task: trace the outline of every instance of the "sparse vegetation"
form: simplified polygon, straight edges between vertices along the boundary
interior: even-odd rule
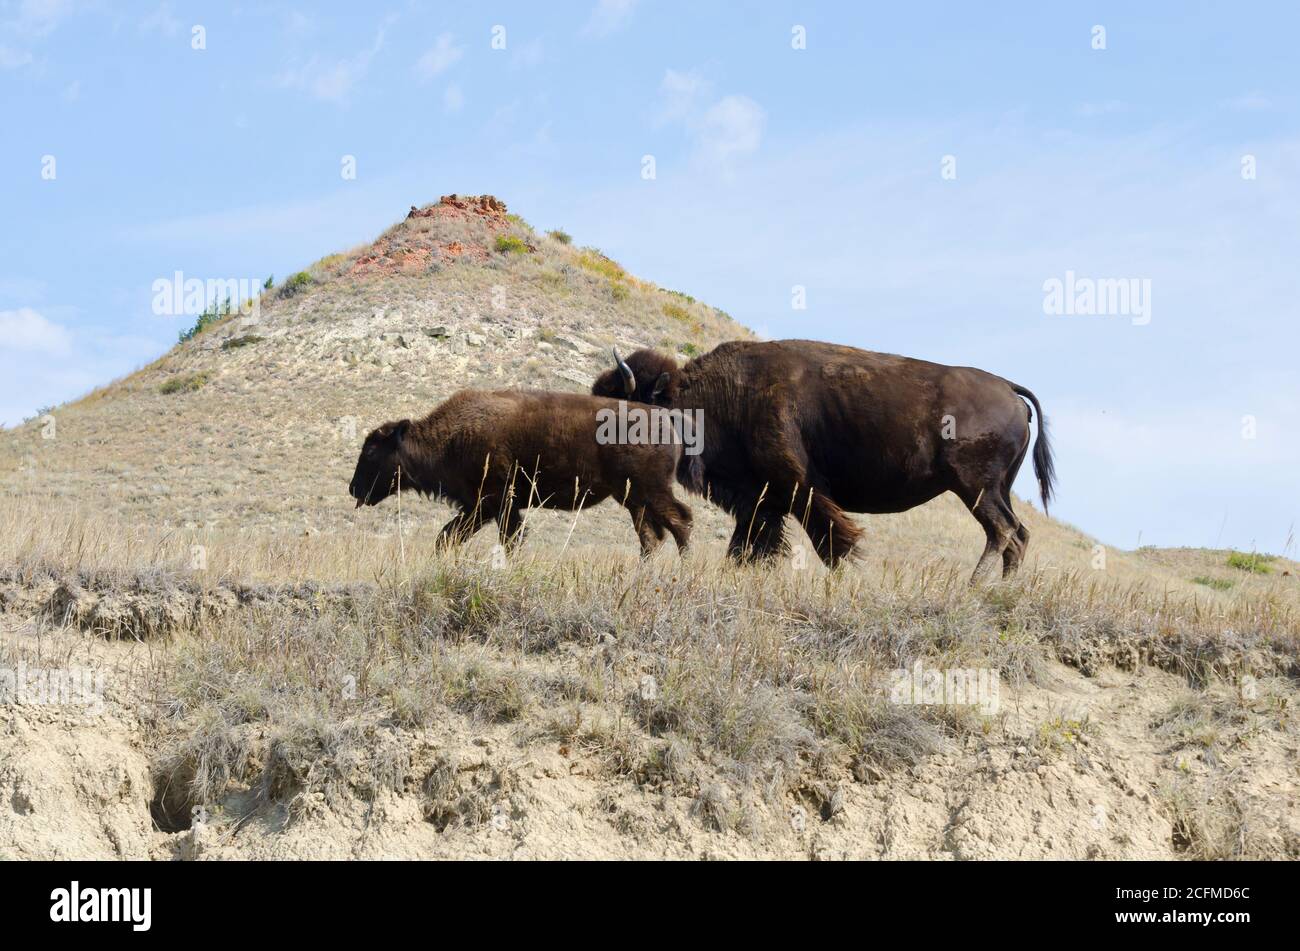
[[[159,392],[165,395],[194,392],[199,390],[209,382],[209,374],[205,372],[192,372],[173,376],[164,382],[159,388]]]
[[[665,303],[662,308],[664,314],[672,319],[685,322],[690,320],[690,313],[682,306],[672,303]]]
[[[1273,569],[1270,564],[1277,556],[1254,553],[1243,553],[1234,551],[1230,553],[1227,559],[1228,566],[1244,571],[1256,574],[1271,574]]]
[[[1195,583],[1211,588],[1215,590],[1224,591],[1231,589],[1235,583],[1232,580],[1202,575],[1190,579]]]
[[[221,347],[222,350],[231,350],[254,344],[261,342],[264,338],[255,334],[244,334],[232,337],[222,342]]]
[[[279,295],[282,299],[290,298],[301,292],[314,283],[312,275],[306,271],[301,271],[288,278],[280,288]]]
[[[572,240],[571,235],[561,229],[553,229],[547,233],[549,237],[561,244],[567,245],[571,244]]]
[[[584,269],[601,276],[612,282],[625,282],[628,278],[627,272],[617,263],[596,249],[592,248],[585,248],[578,256],[577,263]]]
[[[206,307],[196,320],[195,324],[190,328],[180,332],[178,342],[184,343],[195,338],[220,322],[230,313],[230,303],[228,297],[223,310],[215,301]]]
[[[494,248],[498,253],[515,254],[521,254],[526,253],[530,250],[528,245],[520,238],[514,235],[498,235],[494,243]]]

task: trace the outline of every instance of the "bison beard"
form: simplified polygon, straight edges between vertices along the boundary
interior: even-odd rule
[[[629,399],[682,410],[703,410],[709,430],[702,454],[680,464],[677,479],[690,490],[710,497],[737,519],[728,553],[740,560],[771,557],[785,550],[784,517],[791,514],[801,522],[821,559],[833,567],[851,555],[862,531],[846,514],[902,512],[952,490],[986,531],[986,546],[971,578],[973,584],[1001,557],[1004,576],[1014,573],[1025,555],[1029,533],[1011,508],[1011,487],[1032,439],[1030,402],[1039,418],[1034,464],[1045,511],[1053,490],[1054,466],[1041,407],[1031,391],[976,368],[949,366],[813,341],[731,341],[679,368],[675,361],[650,349],[637,351],[601,375],[592,387],[593,395]]]
[[[496,520],[502,544],[511,549],[522,539],[522,511],[531,506],[575,511],[613,497],[629,510],[645,556],[671,534],[680,551],[688,545],[692,516],[690,509],[673,496],[673,481],[682,446],[675,444],[601,444],[596,441],[597,412],[617,408],[617,402],[583,395],[508,390],[490,392],[463,389],[422,419],[386,423],[367,435],[348,491],[358,504],[375,505],[395,492],[407,489],[447,499],[459,510],[440,532],[439,545],[460,543],[479,530],[490,517]]]

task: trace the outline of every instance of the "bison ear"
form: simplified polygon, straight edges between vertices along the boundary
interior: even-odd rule
[[[657,399],[664,393],[668,386],[670,379],[670,374],[664,371],[656,380],[651,393],[651,400]]]
[[[400,444],[406,438],[411,422],[409,419],[403,419],[396,424],[393,431],[393,436],[396,442]]]

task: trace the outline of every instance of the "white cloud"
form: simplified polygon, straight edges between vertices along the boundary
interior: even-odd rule
[[[74,5],[71,0],[22,0],[17,9],[17,15],[4,23],[4,27],[28,40],[39,39],[54,31],[62,21],[72,14]]]
[[[752,153],[759,147],[765,122],[765,113],[755,101],[745,96],[729,95],[716,102],[704,115],[699,132],[699,144],[704,155],[718,162],[725,162],[734,156]]]
[[[582,31],[584,35],[602,37],[610,35],[624,29],[629,23],[639,0],[599,0],[593,9],[587,22]]]
[[[50,34],[73,12],[73,3],[69,0],[23,0],[19,4],[0,4],[0,15],[5,16],[0,22],[0,31],[4,36],[5,42],[0,43],[0,69],[17,69],[33,63],[34,57],[29,47]]]
[[[463,57],[463,49],[455,45],[453,34],[443,33],[437,39],[435,45],[426,52],[415,65],[416,75],[426,82],[449,69]]]
[[[541,38],[536,38],[523,45],[517,45],[513,47],[514,51],[511,60],[511,67],[516,69],[523,68],[531,68],[540,64],[544,57],[544,48]]]
[[[453,83],[446,88],[443,95],[443,102],[445,111],[452,113],[459,112],[462,108],[464,104],[464,96],[460,85]]]
[[[355,85],[365,76],[373,59],[383,47],[386,31],[396,17],[389,16],[382,22],[370,47],[349,58],[330,62],[322,62],[319,57],[314,56],[303,65],[286,70],[275,78],[282,87],[302,90],[324,102],[344,103],[349,99]]]
[[[5,46],[0,46],[0,69],[15,69],[28,64],[32,61],[32,56],[29,52]]]
[[[65,328],[50,321],[34,309],[24,307],[16,310],[0,311],[0,350],[7,350],[54,355],[67,353],[71,342],[71,336]]]
[[[140,21],[139,26],[140,31],[146,33],[156,32],[169,37],[174,37],[181,32],[183,25],[173,14],[169,3],[163,2],[151,13]]]
[[[692,133],[698,158],[715,164],[724,165],[734,158],[755,152],[760,145],[766,120],[765,112],[755,101],[747,96],[732,94],[708,103],[712,96],[712,86],[699,71],[679,71],[667,69],[660,87],[660,101],[656,121],[659,125],[681,123]]]
[[[668,68],[661,83],[660,90],[660,106],[657,119],[662,124],[686,119],[697,111],[699,100],[708,93],[710,85],[698,71],[681,72]]]

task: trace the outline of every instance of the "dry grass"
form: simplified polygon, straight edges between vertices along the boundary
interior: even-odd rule
[[[913,769],[955,744],[992,742],[998,725],[973,710],[889,704],[883,692],[888,672],[919,660],[940,668],[997,668],[1007,683],[1035,679],[1044,658],[1057,657],[1086,670],[1149,663],[1202,683],[1235,678],[1249,665],[1257,673],[1294,671],[1300,655],[1293,609],[1274,600],[1217,603],[1068,572],[1029,569],[1015,581],[971,591],[961,570],[935,562],[885,566],[879,571],[735,567],[713,552],[696,552],[685,562],[664,553],[649,562],[603,549],[526,549],[503,568],[493,568],[482,546],[435,555],[424,538],[340,535],[306,538],[252,535],[210,540],[203,569],[191,569],[194,553],[188,533],[129,531],[81,517],[41,518],[11,503],[1,508],[8,592],[47,585],[55,621],[99,617],[79,605],[110,598],[123,623],[111,633],[166,645],[154,658],[149,680],[160,795],[154,811],[162,827],[183,827],[192,805],[220,803],[235,790],[256,802],[288,804],[291,811],[393,785],[405,775],[402,733],[427,728],[452,714],[513,730],[521,744],[544,739],[596,758],[610,774],[695,795],[697,819],[708,827],[743,831],[751,820],[746,796],[780,796],[836,775]],[[428,807],[436,822],[479,822],[499,793],[439,786],[434,780]],[[1170,798],[1181,822],[1211,854],[1225,851],[1225,836],[1183,792]],[[1196,700],[1157,725],[1178,742],[1210,745]],[[1044,724],[1038,741],[1045,755],[1073,745],[1088,726],[1059,718]],[[188,597],[223,609],[152,610]],[[335,581],[333,586],[290,582],[293,577]]]

